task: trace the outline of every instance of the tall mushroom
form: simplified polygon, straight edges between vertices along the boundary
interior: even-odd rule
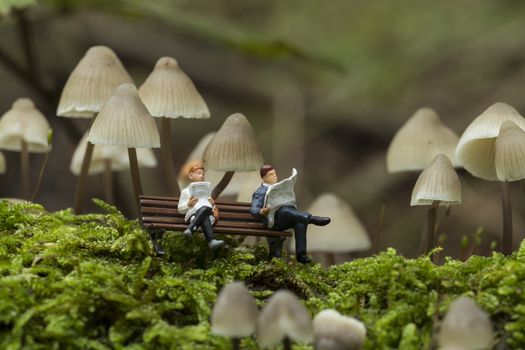
[[[124,83],[133,83],[131,78],[114,52],[109,48],[105,46],[93,46],[86,53],[77,65],[70,75],[62,91],[57,111],[57,115],[61,117],[80,118],[95,118],[108,98],[112,95],[117,87]],[[80,174],[77,182],[75,194],[74,210],[77,214],[81,212],[83,207],[83,202],[85,182],[93,150],[93,145],[88,143],[86,149]]]
[[[262,348],[270,347],[282,342],[285,350],[291,350],[291,341],[306,342],[311,342],[313,337],[313,329],[311,317],[306,309],[295,295],[289,291],[285,290],[279,290],[272,295],[267,303],[263,308],[257,323],[257,337],[259,344]]]
[[[114,145],[127,147],[134,192],[138,211],[138,198],[142,193],[142,189],[135,148],[156,148],[160,147],[160,137],[154,120],[140,99],[136,87],[132,84],[127,83],[119,86],[114,93],[104,105],[98,115],[91,128],[87,141],[94,145]],[[140,221],[140,211],[138,215]]]
[[[263,157],[253,129],[244,115],[239,113],[235,113],[227,118],[213,139],[212,139],[204,152],[203,159],[206,168],[211,170],[226,171],[220,182],[216,185],[212,192],[212,198],[217,198],[229,183],[235,172],[243,172],[259,170],[263,163]]]
[[[112,171],[130,170],[130,166],[127,148],[122,146],[100,145],[96,145],[94,149],[88,172],[89,175],[102,174],[104,186],[104,197],[107,203],[113,203]],[[71,172],[77,176],[80,172],[83,159],[87,145],[88,132],[86,133],[80,141],[73,155],[70,165]],[[155,167],[157,163],[155,156],[151,149],[139,148],[137,151],[137,159],[139,167]]]
[[[232,338],[232,348],[236,350],[240,349],[240,338],[250,336],[255,330],[259,312],[254,298],[242,282],[233,282],[223,287],[219,294],[216,302],[213,308],[211,318],[211,333]]]
[[[29,153],[47,153],[51,147],[48,144],[48,134],[50,127],[44,115],[36,108],[31,100],[27,98],[19,98],[13,103],[12,108],[3,115],[0,120],[0,149],[20,152],[21,162],[21,186],[24,199],[30,199],[29,171]]]
[[[439,205],[452,205],[461,203],[461,186],[459,178],[454,169],[451,162],[445,154],[439,154],[434,159],[430,165],[421,173],[413,189],[411,201],[411,206],[428,205],[432,205],[427,212],[427,221],[426,225],[427,231],[427,251],[432,250],[434,243],[434,238],[436,210]]]
[[[362,348],[366,339],[366,328],[362,322],[352,317],[343,316],[335,310],[331,309],[326,309],[318,313],[313,319],[314,337],[314,346],[316,350],[358,350]]]
[[[6,171],[6,166],[5,157],[1,151],[0,154],[0,174],[4,174]]]
[[[325,254],[328,265],[335,265],[334,253],[344,253],[368,250],[371,246],[371,242],[365,228],[359,220],[350,206],[336,195],[331,193],[325,193],[318,197],[309,208],[307,212],[316,213],[321,216],[329,216],[331,219],[331,223],[328,227],[312,226],[308,229],[308,250],[312,252],[321,252]],[[295,248],[293,239],[291,243],[292,250]]]
[[[176,176],[173,164],[170,119],[180,118],[178,117],[201,119],[210,118],[210,113],[204,100],[189,77],[183,72],[174,58],[168,57],[162,57],[157,62],[153,71],[148,77],[139,89],[139,94],[144,103],[153,117],[161,118],[162,140],[162,145],[161,149],[163,165],[166,173],[168,184],[173,195],[179,195],[180,189],[176,180]]]
[[[486,110],[479,116],[471,122],[462,135],[456,149],[456,155],[459,163],[472,175],[485,180],[494,181],[499,181],[496,169],[496,139],[504,122],[508,120],[514,122],[520,129],[525,130],[525,119],[511,106],[505,103],[495,103]],[[503,231],[502,235],[504,244],[503,249],[503,254],[510,254],[512,251],[512,222],[510,214],[508,182],[502,182]]]

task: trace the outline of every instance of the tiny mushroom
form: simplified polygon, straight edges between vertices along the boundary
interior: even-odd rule
[[[239,349],[240,338],[249,336],[255,332],[257,320],[259,312],[254,298],[242,282],[233,282],[223,287],[219,294],[216,302],[213,308],[211,318],[211,333],[232,338],[233,350]]]
[[[331,224],[327,227],[313,226],[308,229],[308,250],[314,252],[324,252],[327,256],[329,265],[335,264],[334,253],[346,253],[367,250],[371,248],[371,242],[365,228],[359,220],[350,206],[336,195],[332,193],[325,193],[318,197],[309,208],[307,212],[314,212],[321,216],[331,216]],[[293,251],[294,244],[293,240],[291,246]]]
[[[62,91],[56,114],[61,117],[78,118],[95,118],[104,104],[114,92],[117,87],[124,83],[132,83],[132,79],[113,50],[105,46],[92,46],[86,53],[71,73]],[[77,180],[74,203],[74,210],[77,214],[82,212],[85,183],[93,150],[93,145],[88,142],[84,155],[80,175]]]
[[[455,149],[459,138],[454,132],[443,124],[435,111],[429,108],[420,108],[409,119],[396,133],[388,148],[386,160],[388,172],[412,171],[425,169],[437,154],[444,153],[452,162],[456,167]]]
[[[442,322],[438,336],[439,350],[463,350],[486,349],[492,349],[494,338],[493,326],[487,313],[478,306],[475,301],[467,297],[462,296],[452,303]]]
[[[427,251],[432,250],[434,243],[434,237],[436,209],[439,205],[452,205],[461,203],[461,186],[459,178],[454,169],[451,162],[445,154],[439,154],[434,159],[430,165],[421,173],[413,189],[411,201],[411,206],[428,205],[432,206],[427,213]]]
[[[153,70],[139,89],[139,95],[153,117],[161,118],[162,132],[162,145],[161,149],[163,164],[170,189],[174,194],[178,194],[180,190],[177,183],[173,163],[170,119],[180,118],[178,117],[197,119],[210,118],[210,113],[206,103],[189,77],[183,72],[174,58],[170,57],[162,57],[157,62]]]
[[[331,309],[327,309],[318,313],[313,319],[314,337],[314,346],[316,350],[358,350],[362,348],[366,338],[366,328],[362,322],[352,317],[343,316],[335,310]]]
[[[486,110],[472,122],[466,129],[461,137],[456,149],[456,156],[461,165],[470,173],[475,176],[482,179],[492,181],[500,181],[496,168],[496,140],[505,121],[510,121],[525,131],[525,119],[512,106],[505,103],[495,103]],[[512,253],[512,238],[513,234],[510,201],[510,192],[508,183],[505,181],[501,183],[503,214],[503,231],[502,235],[503,243],[502,247],[504,255]]]
[[[313,329],[311,317],[306,309],[294,294],[286,290],[279,290],[272,295],[267,303],[263,308],[257,323],[257,337],[259,344],[262,348],[272,347],[282,341],[286,350],[291,350],[291,340],[298,342],[311,342],[313,338]]]
[[[50,130],[49,124],[46,118],[35,106],[29,98],[19,98],[13,103],[12,108],[3,115],[0,119],[0,149],[20,152],[21,162],[21,185],[24,198],[29,199],[30,195],[29,190],[29,153],[47,153],[50,149],[48,142],[48,134]]]
[[[139,97],[136,87],[132,84],[127,83],[119,86],[110,98],[104,105],[98,116],[91,127],[87,141],[90,143],[98,145],[112,145],[123,146],[127,148],[134,191],[136,200],[142,193],[142,189],[138,167],[138,163],[135,148],[156,148],[160,147],[160,137],[155,122],[142,102]]]
[[[206,148],[203,155],[204,164],[207,169],[212,170],[225,171],[226,173],[213,190],[212,194],[212,198],[217,198],[227,186],[235,172],[246,172],[259,170],[263,163],[263,157],[253,129],[249,122],[243,114],[235,113],[227,118],[215,136],[210,142]]]

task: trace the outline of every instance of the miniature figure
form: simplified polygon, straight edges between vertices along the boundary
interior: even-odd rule
[[[192,236],[193,232],[197,227],[201,227],[208,245],[211,249],[215,249],[224,245],[224,241],[214,239],[213,225],[218,218],[218,211],[215,205],[214,201],[211,197],[211,184],[208,182],[204,182],[205,172],[203,165],[200,163],[195,163],[189,168],[188,175],[191,182],[190,185],[182,190],[178,206],[178,210],[181,214],[185,214],[185,221],[189,224],[183,233],[188,238]]]
[[[263,182],[253,195],[250,213],[255,217],[261,219],[265,226],[275,230],[285,230],[290,228],[294,229],[296,245],[296,258],[298,262],[305,264],[310,261],[307,255],[307,243],[306,234],[308,224],[313,224],[319,226],[324,226],[330,223],[331,219],[327,217],[314,216],[307,212],[298,210],[295,203],[295,197],[293,190],[297,173],[294,168],[292,176],[278,183],[277,173],[272,165],[263,165],[260,170],[260,175]],[[269,258],[277,257],[281,257],[284,238],[279,238],[267,238],[269,246]],[[270,192],[275,195],[269,196]]]

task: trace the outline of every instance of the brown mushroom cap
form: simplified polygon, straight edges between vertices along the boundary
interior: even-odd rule
[[[441,205],[461,204],[461,186],[459,178],[447,156],[440,154],[434,158],[432,163],[420,174],[412,192],[411,203],[412,206],[421,205],[431,205],[435,201],[439,201]]]
[[[525,132],[512,121],[505,121],[502,125],[495,144],[495,164],[497,176],[500,181],[517,181],[525,178]]]
[[[105,46],[94,46],[89,49],[70,75],[63,89],[60,99],[57,111],[57,116],[68,117],[92,118],[96,115],[118,86],[124,83],[133,83],[131,78],[114,52],[109,48]]]
[[[440,349],[458,349],[462,350],[473,349],[488,349],[492,348],[494,334],[492,325],[489,316],[471,299],[467,297],[461,297],[452,303],[449,310],[443,319],[438,336],[438,341],[440,345]]]
[[[397,132],[394,137],[389,146],[386,159],[388,172],[422,170],[427,167],[436,155],[442,153],[448,156],[456,166],[455,155],[455,149],[458,142],[459,138],[454,132],[443,124],[435,111],[429,108],[419,108]]]
[[[210,117],[210,112],[204,100],[197,90],[190,78],[181,70],[176,60],[170,57],[162,57],[157,62],[153,71],[139,89],[139,94],[152,116],[156,117],[177,118],[181,117],[201,119]]]
[[[318,313],[313,320],[314,334],[314,342],[316,350],[356,350],[361,349],[366,339],[366,329],[363,323],[352,317],[343,316],[335,310],[327,309]]]
[[[117,145],[132,148],[156,148],[160,147],[160,136],[155,122],[140,99],[137,90],[134,85],[129,83],[120,85],[105,104],[91,127],[87,141],[96,144]]]
[[[311,318],[306,308],[300,302],[294,294],[286,290],[280,290],[274,293],[262,310],[257,325],[257,338],[260,346],[264,348],[272,346],[280,342],[286,337],[299,342],[308,342],[312,341],[313,335],[313,328]]]
[[[21,151],[21,141],[23,140],[27,142],[29,152],[36,153],[44,153],[49,151],[50,147],[48,144],[48,135],[50,128],[48,121],[42,113],[36,108],[31,100],[27,98],[19,98],[13,104],[11,109],[4,114],[0,120],[0,148],[12,151]]]
[[[243,114],[235,113],[227,118],[215,136],[210,142],[204,152],[203,157],[204,163],[206,168],[212,170],[241,172],[259,170],[263,163],[263,157],[253,129],[249,122]]]
[[[255,330],[259,312],[254,298],[242,282],[233,282],[223,287],[219,294],[211,315],[212,333],[224,336],[236,338],[245,337],[251,335]]]

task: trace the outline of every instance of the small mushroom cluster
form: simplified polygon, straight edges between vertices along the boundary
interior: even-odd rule
[[[234,350],[240,349],[240,339],[251,335],[256,332],[258,342],[261,348],[271,348],[281,343],[286,350],[291,349],[291,342],[314,343],[316,350],[340,350],[344,349],[355,350],[362,349],[366,336],[366,328],[361,322],[353,318],[344,316],[333,310],[323,310],[312,320],[308,311],[294,294],[286,290],[280,290],[274,293],[259,313],[255,300],[249,291],[242,282],[233,282],[223,287],[219,294],[213,309],[211,319],[212,333],[218,335],[232,338],[232,346]]]

